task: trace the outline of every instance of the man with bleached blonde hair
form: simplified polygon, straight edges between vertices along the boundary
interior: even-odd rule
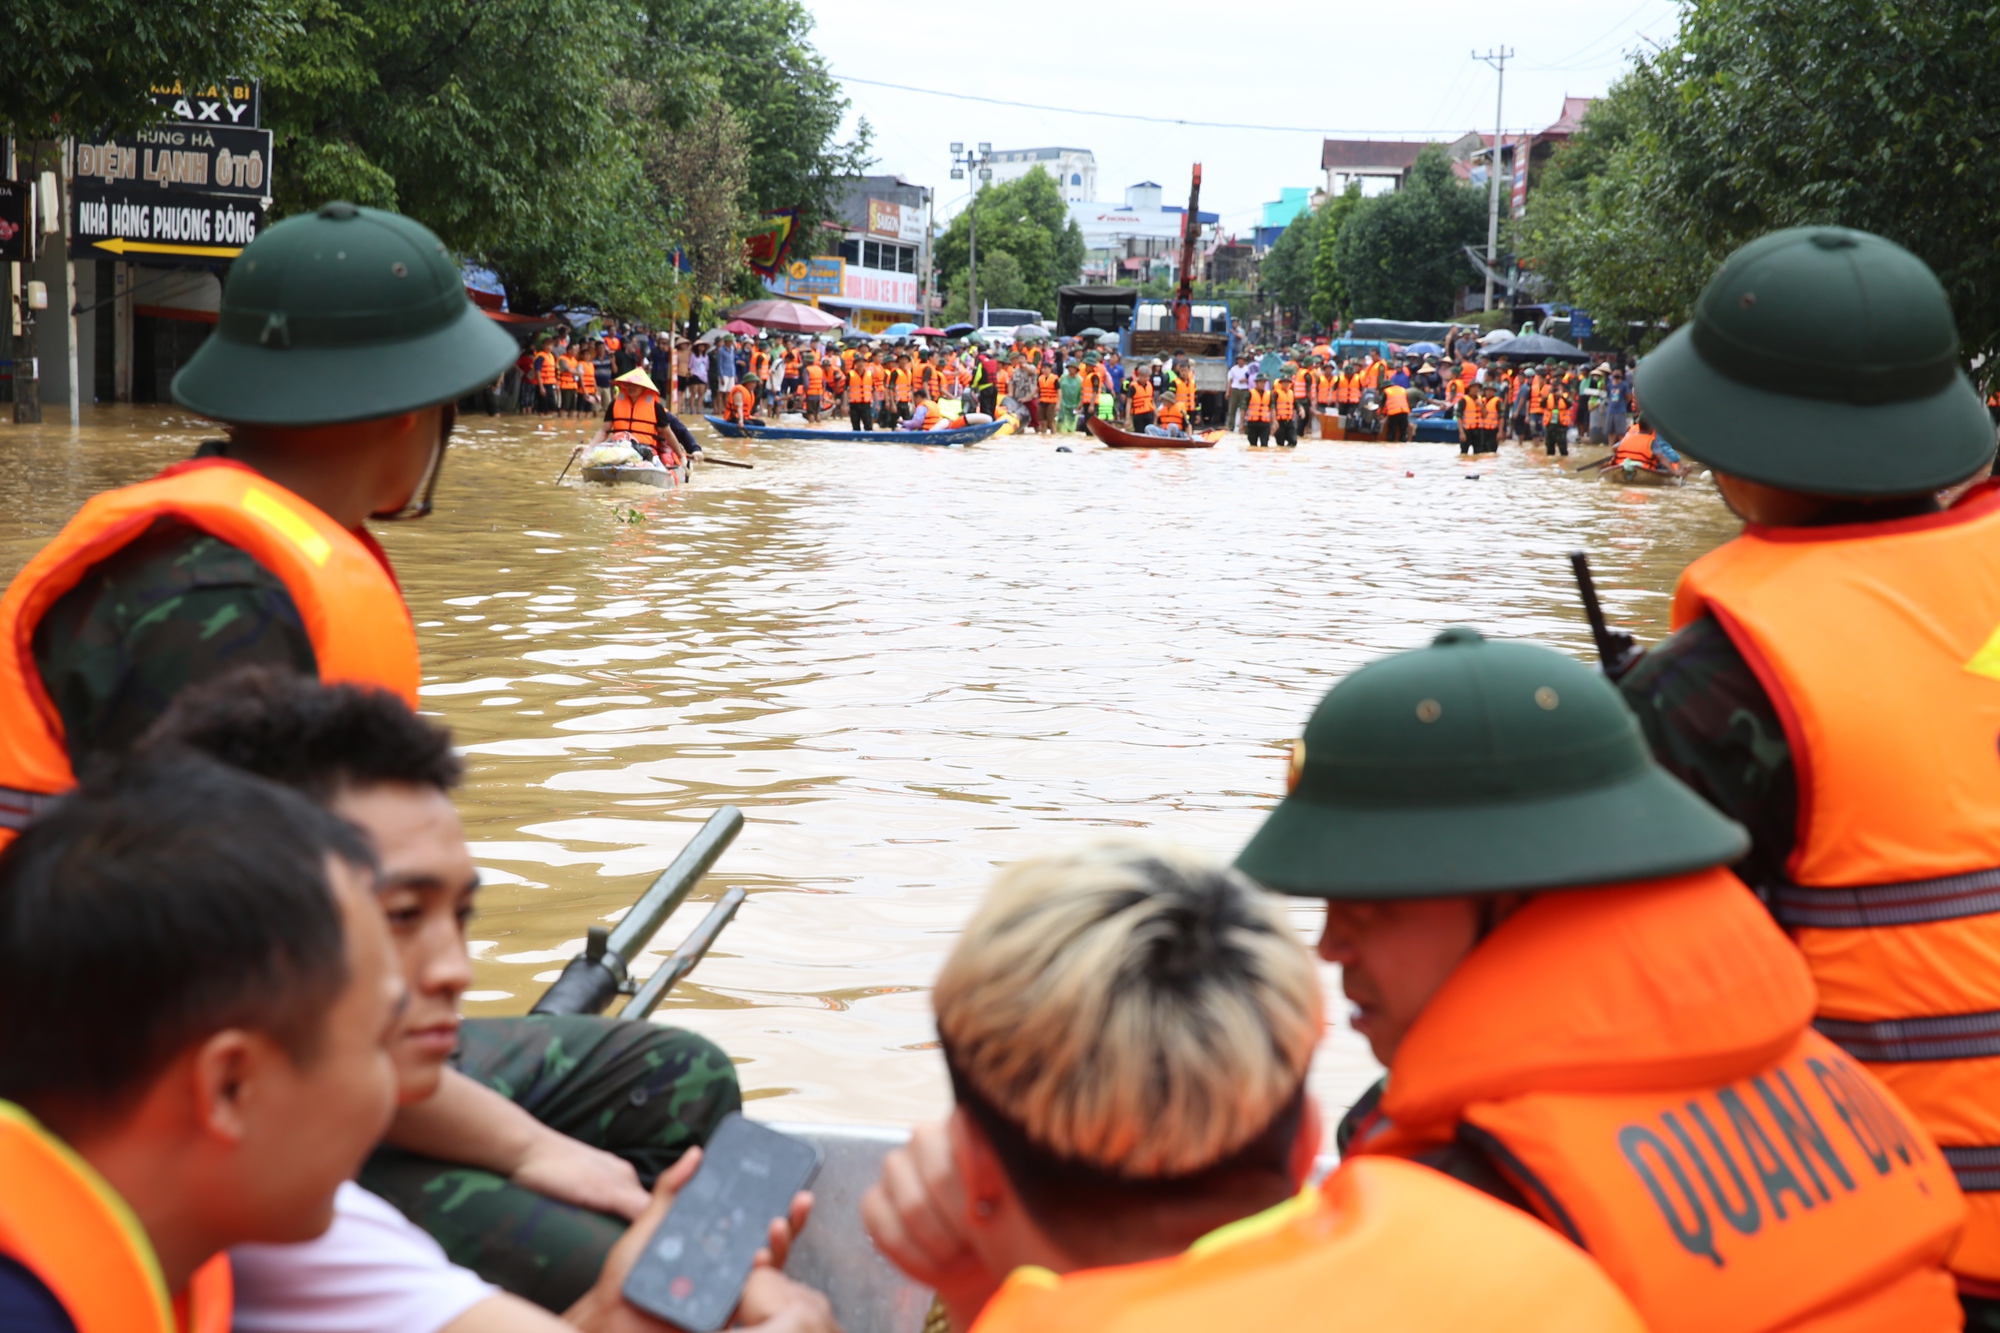
[[[1320,1140],[1320,1115],[1304,1084],[1323,1021],[1311,956],[1274,902],[1233,871],[1186,852],[1118,839],[1018,864],[1001,874],[938,977],[933,1000],[958,1107],[943,1125],[919,1127],[863,1201],[862,1216],[878,1248],[914,1278],[936,1289],[954,1329],[998,1333],[1282,1327],[1443,1329],[1638,1330],[1629,1306],[1588,1259],[1518,1213],[1415,1163],[1370,1159],[1301,1192]]]

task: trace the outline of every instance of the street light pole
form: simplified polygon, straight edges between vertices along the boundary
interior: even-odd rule
[[[1472,57],[1496,68],[1496,129],[1489,161],[1489,221],[1486,254],[1486,270],[1483,308],[1489,312],[1493,309],[1494,289],[1494,267],[1497,261],[1497,237],[1500,190],[1499,180],[1504,96],[1504,65],[1517,53],[1502,47],[1483,56],[1473,51]]]
[[[973,179],[972,199],[969,205],[968,320],[979,325],[976,279],[977,252],[976,248],[977,196],[980,184],[992,179],[990,142],[976,144],[976,152],[967,152],[962,141],[950,144],[954,164],[950,179]]]

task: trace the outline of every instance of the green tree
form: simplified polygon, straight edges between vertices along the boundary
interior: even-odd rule
[[[90,135],[132,130],[162,118],[150,95],[153,85],[180,82],[187,87],[205,87],[255,72],[293,29],[292,5],[280,0],[11,0],[0,12],[0,121],[25,138],[50,138],[60,134]]]
[[[1420,154],[1403,186],[1392,193],[1357,201],[1341,227],[1335,245],[1334,264],[1351,310],[1358,316],[1423,320],[1448,318],[1467,271],[1463,247],[1484,238],[1487,205],[1483,194],[1457,180],[1440,146],[1431,145]]]
[[[956,290],[968,266],[970,228],[975,208],[978,222],[979,290],[982,304],[1002,304],[988,286],[987,271],[990,254],[1004,251],[1017,262],[1023,280],[1019,300],[1051,317],[1056,311],[1056,288],[1078,281],[1084,253],[1082,232],[1070,215],[1053,178],[1038,165],[1022,177],[978,190],[972,205],[955,216],[934,251],[945,292]]]
[[[682,126],[717,97],[736,110],[749,136],[748,212],[800,207],[799,225],[808,233],[834,209],[839,178],[864,172],[869,165],[870,127],[862,120],[852,141],[836,141],[849,102],[810,40],[814,20],[802,0],[645,0],[640,43],[631,68],[653,92],[669,125]]]
[[[1337,259],[1339,234],[1362,200],[1361,183],[1353,179],[1343,193],[1327,198],[1318,210],[1320,217],[1311,264],[1312,289],[1308,309],[1312,317],[1328,327],[1348,313],[1347,290],[1340,277]]]
[[[298,34],[265,69],[266,116],[277,137],[276,211],[282,216],[338,195],[408,213],[434,229],[448,246],[497,269],[517,306],[539,310],[558,303],[594,304],[625,313],[659,314],[675,285],[653,190],[644,176],[634,104],[616,94],[639,16],[624,0],[308,0]]]
[[[661,207],[686,249],[692,266],[693,296],[716,298],[731,289],[743,266],[744,207],[748,198],[749,157],[747,132],[735,110],[718,98],[677,130],[660,130],[649,146],[646,171],[658,189]]]
[[[1989,4],[1894,5],[1878,0],[1693,0],[1674,43],[1637,61],[1564,155],[1567,180],[1530,198],[1528,225],[1518,233],[1521,253],[1549,276],[1555,289],[1589,308],[1650,321],[1684,319],[1704,282],[1730,250],[1775,228],[1830,223],[1869,230],[1910,248],[1936,271],[1953,301],[1967,357],[2000,353],[2000,249],[1992,224],[2000,209],[2000,180],[1985,166],[2000,115],[2000,75],[1989,56],[2000,44],[2000,8]]]
[[[1304,312],[1310,305],[1313,293],[1313,258],[1317,248],[1321,218],[1317,211],[1307,211],[1300,214],[1289,223],[1266,255],[1261,266],[1261,284],[1267,294],[1278,306],[1296,312]]]
[[[978,296],[982,306],[1013,308],[1036,308],[1029,293],[1021,264],[1010,252],[1003,250],[988,251],[982,243],[979,256],[978,275]],[[969,304],[968,273],[962,270],[948,287],[944,317],[947,323],[967,321],[978,323],[978,316]]]

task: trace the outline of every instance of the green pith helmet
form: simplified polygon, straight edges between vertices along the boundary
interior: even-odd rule
[[[378,419],[457,399],[492,382],[520,353],[515,341],[468,300],[460,268],[433,233],[408,217],[334,201],[269,228],[248,245],[230,268],[215,331],[172,381],[172,396],[183,406],[219,421],[280,426],[313,426]]]
[[[1490,642],[1471,629],[1443,631],[1430,646],[1374,661],[1335,685],[1315,710],[1294,758],[1295,786],[1239,855],[1237,867],[1272,890],[1300,896],[1376,900],[1586,887],[1690,872],[1734,861],[1749,848],[1748,836],[1653,761],[1630,709],[1603,675],[1558,652],[1525,643]]]
[[[1955,321],[1944,289],[1922,261],[1897,245],[1866,232],[1829,227],[1782,230],[1752,242],[1730,256],[1699,297],[1693,319],[1640,363],[1635,386],[1647,418],[1670,443],[1690,456],[1731,475],[1785,489],[1829,496],[1882,497],[1919,494],[1958,482],[1983,467],[1994,453],[1993,427],[1980,397],[1960,369]]]

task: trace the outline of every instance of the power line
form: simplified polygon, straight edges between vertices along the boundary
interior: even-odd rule
[[[1263,132],[1372,137],[1404,134],[1428,135],[1446,132],[1430,129],[1372,130],[1340,130],[1323,127],[1279,126],[1212,121],[1096,110],[1071,106],[1057,106],[994,98],[965,93],[918,87],[837,74],[833,76],[843,82],[866,85],[919,94],[1038,111],[1182,126]]]

